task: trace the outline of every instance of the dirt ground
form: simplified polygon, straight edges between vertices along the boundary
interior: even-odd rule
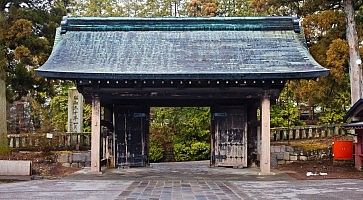
[[[79,170],[79,168],[65,167],[58,163],[56,163],[56,156],[54,153],[50,152],[45,153],[41,152],[23,151],[14,151],[7,155],[0,155],[0,160],[31,160],[32,162],[32,174],[36,176],[41,176],[44,178],[53,178],[62,177],[70,174],[74,172]]]
[[[323,161],[300,161],[280,166],[276,168],[280,171],[286,172],[291,176],[297,179],[302,180],[306,180],[329,179],[363,179],[363,171],[357,171],[354,167],[353,162],[341,161],[325,160]],[[307,176],[308,171],[314,174],[327,173],[327,175],[315,175]]]
[[[291,176],[297,179],[303,180],[328,179],[363,179],[363,172],[357,171],[354,167],[353,161],[334,161],[331,159],[327,160],[319,161],[299,161],[292,163],[284,165],[278,166],[276,169],[283,171],[287,173]],[[336,136],[333,138],[324,138],[304,140],[283,141],[273,142],[273,144],[278,145],[282,145],[293,146],[291,147],[302,149],[306,151],[320,149],[327,149],[332,147],[332,142],[335,140],[352,140],[352,135],[347,135],[345,136]],[[307,176],[308,171],[312,173],[312,174],[327,173],[327,175],[317,175]]]

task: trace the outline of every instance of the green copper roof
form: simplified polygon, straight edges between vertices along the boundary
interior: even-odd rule
[[[291,79],[312,78],[327,75],[328,70],[320,66],[310,55],[305,46],[305,41],[293,17],[258,17],[256,18],[140,18],[65,18],[62,24],[61,32],[51,55],[45,64],[37,70],[38,74],[46,77],[64,79],[219,79]]]

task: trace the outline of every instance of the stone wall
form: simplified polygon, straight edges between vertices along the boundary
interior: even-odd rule
[[[89,151],[83,151],[81,152],[69,152],[59,153],[57,156],[57,162],[62,164],[62,166],[69,167],[80,167],[78,168],[85,167],[90,167],[91,165],[91,152]]]
[[[321,160],[328,159],[332,158],[332,153],[331,148],[315,150],[312,150],[306,151],[302,149],[289,146],[282,145],[279,145],[275,146],[271,146],[271,165],[272,167],[276,167],[277,165],[288,164],[297,161],[317,160]]]
[[[280,145],[271,146],[271,166],[276,167],[277,165],[288,164],[297,161],[319,160],[330,159],[332,158],[332,153],[331,148],[315,150],[306,151],[299,148],[295,148],[290,146]],[[69,167],[90,167],[91,163],[91,155],[90,151],[81,151],[79,152],[65,152],[57,154],[57,162],[62,164],[62,166]]]

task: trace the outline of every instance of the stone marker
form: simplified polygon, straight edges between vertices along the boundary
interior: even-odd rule
[[[32,171],[32,167],[31,166],[32,162],[27,160],[0,160],[0,175],[5,176],[30,176]]]

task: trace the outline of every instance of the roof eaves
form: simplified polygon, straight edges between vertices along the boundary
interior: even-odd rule
[[[347,123],[342,126],[345,128],[350,128],[359,129],[363,129],[363,122],[357,122],[353,123]]]
[[[258,80],[281,79],[311,79],[316,78],[322,76],[326,76],[329,72],[326,70],[303,72],[279,73],[250,73],[246,74],[238,73],[215,73],[201,74],[203,73],[195,74],[182,74],[178,73],[172,74],[138,74],[104,73],[91,73],[69,72],[50,71],[40,70],[36,70],[38,75],[50,78],[67,79],[107,79],[111,80],[122,79],[136,79],[145,80],[158,79],[173,80],[186,79],[190,80],[205,79],[218,80],[216,79],[233,80]]]
[[[355,115],[361,110],[363,109],[363,103],[363,99],[359,99],[348,111],[345,116],[344,115],[343,121],[346,122]],[[360,108],[361,106],[362,108]]]

